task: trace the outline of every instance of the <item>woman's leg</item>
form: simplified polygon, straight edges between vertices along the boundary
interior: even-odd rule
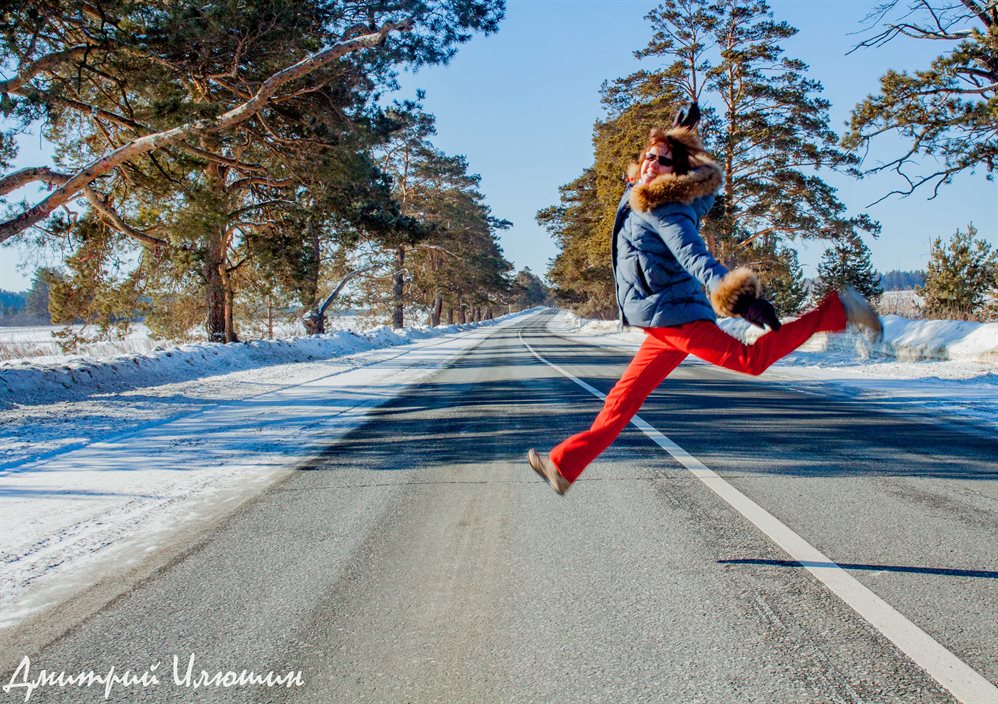
[[[590,429],[569,438],[558,445],[548,455],[565,479],[574,482],[589,464],[610,445],[637,412],[648,395],[680,364],[687,354],[676,350],[671,344],[662,342],[652,336],[652,329],[646,329],[647,337],[620,379],[607,396],[603,408],[594,421]]]
[[[747,345],[724,332],[715,323],[708,321],[699,321],[672,328],[649,328],[649,333],[664,343],[709,362],[729,369],[754,375],[759,375],[776,361],[795,350],[817,332],[836,332],[846,329],[846,315],[836,293],[828,295],[817,308],[784,325],[777,331],[771,331],[761,337],[753,345]]]

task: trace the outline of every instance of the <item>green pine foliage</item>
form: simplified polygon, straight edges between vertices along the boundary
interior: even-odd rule
[[[771,265],[766,272],[765,296],[772,302],[779,316],[784,317],[797,315],[801,312],[808,297],[808,290],[799,261],[797,251],[790,246],[781,246],[774,253]]]
[[[677,108],[689,100],[699,100],[703,115],[700,128],[706,146],[725,173],[725,188],[701,226],[701,234],[711,252],[728,267],[747,265],[758,270],[770,296],[778,298],[784,311],[798,307],[803,281],[787,253],[797,239],[835,239],[855,237],[861,232],[877,235],[881,226],[864,214],[851,217],[831,186],[817,174],[823,169],[834,169],[853,174],[859,159],[840,150],[836,133],[829,126],[828,101],[821,97],[821,84],[807,77],[807,64],[786,55],[781,45],[798,31],[775,17],[766,0],[724,0],[706,4],[695,0],[665,0],[647,15],[652,37],[636,55],[650,67],[604,85],[601,97],[608,116],[594,127],[595,164],[579,179],[562,189],[561,203],[537,215],[563,249],[548,274],[562,301],[580,312],[612,308],[613,290],[609,263],[613,220],[628,163],[635,161],[646,142],[649,128],[669,126]],[[611,303],[599,305],[600,296],[609,296]]]
[[[510,303],[516,311],[539,306],[546,306],[551,305],[552,299],[550,291],[542,279],[532,272],[528,266],[517,273],[513,283],[513,289]]]
[[[884,293],[880,285],[880,275],[872,266],[870,248],[858,237],[836,241],[825,251],[818,265],[818,273],[819,279],[815,291],[820,298],[829,291],[841,289],[845,286],[851,286],[869,300]]]
[[[918,271],[904,271],[894,270],[882,274],[880,280],[880,284],[884,291],[893,291],[912,290],[924,284],[924,272]]]
[[[400,127],[378,104],[378,95],[394,88],[398,70],[448,61],[474,33],[496,31],[504,13],[504,0],[452,0],[327,2],[320,0],[262,0],[155,3],[103,0],[98,3],[5,3],[0,24],[0,46],[9,61],[0,88],[5,119],[0,138],[0,166],[8,167],[14,155],[13,134],[38,120],[45,124],[45,137],[57,146],[55,170],[69,175],[148,136],[204,124],[250,100],[271,77],[323,49],[408,19],[408,25],[389,32],[378,45],[345,54],[284,86],[244,119],[219,129],[199,128],[183,139],[134,157],[89,183],[83,194],[91,206],[76,220],[59,212],[38,223],[32,234],[18,230],[17,206],[0,225],[0,239],[41,233],[61,251],[69,251],[66,280],[56,292],[65,315],[92,321],[105,328],[118,324],[128,298],[139,289],[151,308],[155,328],[166,334],[186,334],[192,321],[213,340],[236,340],[239,303],[265,280],[280,306],[315,306],[325,277],[325,263],[366,236],[385,238],[416,226],[402,219],[389,180],[374,161],[372,152]],[[200,313],[193,315],[189,302],[199,299]]]
[[[868,154],[872,146],[896,138],[904,147],[896,158],[881,158],[864,172],[896,171],[903,179],[904,186],[884,196],[907,195],[922,187],[935,194],[958,173],[984,168],[987,180],[993,180],[998,154],[998,24],[998,11],[991,0],[891,0],[879,3],[869,17],[870,35],[853,50],[879,47],[903,35],[905,42],[912,39],[929,41],[944,51],[926,67],[911,71],[890,69],[880,79],[880,92],[869,96],[853,108],[849,131],[842,140],[843,146],[858,153]]]
[[[994,318],[994,304],[998,294],[998,253],[987,240],[978,237],[978,230],[971,222],[965,231],[957,230],[947,242],[938,236],[932,243],[924,284],[919,290],[923,296],[925,315],[934,318],[968,320]]]

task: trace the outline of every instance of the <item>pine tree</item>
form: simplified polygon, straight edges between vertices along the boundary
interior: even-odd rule
[[[796,250],[788,246],[782,246],[774,254],[774,262],[767,273],[765,291],[766,296],[773,304],[779,316],[792,316],[800,313],[803,306],[808,297],[808,291]]]
[[[547,277],[553,284],[553,294],[558,303],[585,317],[613,319],[618,315],[609,250],[610,233],[601,224],[604,213],[598,197],[596,171],[590,168],[574,181],[560,188],[560,204],[538,211],[536,221],[546,229],[559,248],[559,253],[551,262]]]
[[[627,88],[636,102],[660,85],[680,88],[680,95],[687,100],[697,99],[706,106],[701,123],[706,142],[726,175],[724,193],[701,231],[713,254],[727,264],[752,263],[745,250],[762,239],[763,251],[772,252],[783,239],[851,236],[857,229],[876,233],[879,227],[867,217],[848,218],[832,187],[812,172],[822,168],[849,170],[858,160],[837,148],[837,136],[829,126],[828,101],[821,97],[822,85],[807,77],[808,65],[784,55],[781,44],[798,33],[789,23],[777,21],[765,0],[723,0],[708,6],[693,0],[668,0],[647,16],[655,32],[652,41],[638,56],[665,62],[661,69],[638,73],[618,83],[618,91]]]
[[[180,287],[196,287],[204,302],[204,320],[210,339],[235,339],[234,304],[239,271],[256,253],[247,240],[275,232],[306,188],[319,203],[324,189],[345,188],[346,180],[367,177],[373,170],[350,171],[349,153],[366,153],[370,144],[357,144],[382,120],[374,100],[378,91],[393,85],[396,68],[446,62],[475,31],[494,32],[505,11],[502,0],[450,0],[332,3],[315,0],[247,0],[243,2],[168,3],[151,11],[145,4],[109,0],[97,4],[47,3],[41,13],[33,2],[4,6],[0,43],[14,76],[0,82],[1,109],[7,118],[0,141],[0,164],[10,164],[16,130],[37,120],[46,122],[46,136],[58,146],[55,166],[23,169],[0,177],[0,196],[36,181],[60,187],[0,223],[0,242],[36,226],[70,242],[78,250],[87,247],[84,234],[111,244],[89,249],[108,256],[129,247],[143,272],[136,277],[165,285],[169,296]],[[67,306],[79,309],[99,299],[88,296],[90,282],[77,270],[63,289]],[[83,195],[90,207],[77,223],[59,215],[59,207]],[[305,227],[295,234],[304,240],[310,233]]]
[[[865,154],[873,144],[894,135],[905,147],[896,159],[878,159],[878,163],[864,172],[895,171],[903,177],[905,186],[886,195],[907,195],[924,186],[935,194],[959,172],[985,167],[987,180],[993,180],[998,158],[998,135],[994,126],[998,120],[998,9],[993,1],[888,0],[879,4],[867,19],[880,28],[853,49],[881,47],[899,37],[926,40],[946,50],[926,68],[913,71],[889,69],[880,79],[880,92],[865,99],[853,108],[849,132],[843,139],[843,146]],[[929,169],[919,168],[926,163],[933,164]],[[921,159],[925,154],[932,157],[931,161]]]
[[[988,298],[998,296],[998,253],[987,240],[977,238],[978,231],[971,222],[964,233],[958,229],[949,241],[944,244],[941,237],[937,237],[932,244],[923,288],[919,289],[925,300],[925,313],[931,317],[967,320],[980,316]]]
[[[59,275],[54,269],[40,268],[33,275],[30,288],[27,292],[24,310],[25,317],[47,324],[51,323],[50,302],[50,285]]]
[[[613,294],[609,263],[611,228],[628,161],[634,161],[651,127],[669,125],[677,107],[687,100],[698,100],[702,110],[701,131],[707,148],[725,172],[725,186],[699,231],[711,252],[727,266],[746,265],[758,269],[765,285],[789,307],[800,296],[785,262],[776,266],[776,255],[798,238],[849,238],[864,232],[876,235],[881,227],[865,214],[849,217],[835,190],[815,172],[826,167],[853,173],[858,159],[837,148],[838,137],[829,126],[828,101],[821,97],[822,85],[806,76],[808,68],[802,61],[785,56],[781,44],[798,32],[787,23],[775,20],[766,0],[722,0],[709,4],[693,0],[666,0],[647,15],[653,36],[637,56],[656,65],[603,86],[602,96],[608,118],[595,124],[594,139],[596,162],[592,168],[592,192],[579,191],[579,195],[593,196],[598,215],[588,226],[585,220],[548,218],[555,227],[590,227],[585,236],[573,231],[566,239],[573,247],[561,266],[548,273],[553,285],[579,305],[584,299],[590,307],[601,296]],[[571,266],[598,267],[597,260],[605,262],[590,285]],[[561,216],[570,214],[563,192]]]
[[[819,281],[815,291],[820,298],[829,291],[839,289],[845,286],[851,286],[868,299],[875,298],[883,293],[879,281],[880,277],[873,267],[869,247],[858,237],[836,240],[831,247],[826,249],[818,266]]]
[[[540,278],[531,271],[528,266],[517,273],[514,282],[511,303],[517,310],[521,310],[538,306],[550,305],[550,293],[548,288]]]

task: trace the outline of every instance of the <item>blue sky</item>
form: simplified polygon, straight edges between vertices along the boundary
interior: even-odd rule
[[[468,156],[472,169],[482,175],[483,189],[496,215],[513,220],[514,228],[502,236],[506,256],[515,263],[542,275],[557,249],[534,219],[535,211],[557,202],[558,187],[577,177],[593,160],[592,125],[602,115],[598,97],[601,83],[654,64],[633,59],[633,51],[644,46],[651,34],[644,15],[658,3],[633,0],[509,0],[506,18],[498,35],[473,39],[447,67],[434,67],[404,79],[405,89],[423,88],[427,91],[426,108],[438,117],[438,147]],[[831,103],[831,125],[841,134],[852,106],[877,88],[879,77],[887,67],[926,66],[939,46],[914,40],[844,56],[859,39],[848,34],[862,30],[861,21],[876,3],[838,0],[770,0],[775,15],[801,30],[786,46],[787,54],[811,65],[810,77],[820,80]],[[895,197],[867,211],[883,224],[883,235],[870,243],[874,265],[882,271],[925,268],[931,240],[974,222],[982,236],[998,242],[998,188],[980,173],[960,177],[931,202],[926,191],[902,200]],[[865,206],[901,184],[894,178],[869,178],[859,182],[830,173],[827,180],[840,189],[840,197],[852,213],[864,212]],[[805,274],[811,276],[826,244],[819,242],[800,248]]]
[[[656,3],[637,0],[508,0],[507,15],[498,34],[476,38],[462,47],[450,65],[433,67],[402,77],[402,97],[412,97],[418,87],[426,91],[425,107],[437,116],[437,145],[445,151],[467,155],[472,170],[482,175],[482,189],[496,216],[512,220],[514,227],[501,235],[506,256],[519,268],[527,266],[542,276],[557,249],[533,218],[537,210],[557,202],[559,187],[579,175],[592,161],[592,125],[600,117],[599,90],[601,83],[654,64],[633,59],[633,51],[644,46],[651,33],[644,16]],[[888,67],[915,68],[927,65],[939,45],[911,40],[845,56],[859,38],[848,35],[862,29],[861,21],[874,5],[874,0],[770,0],[777,19],[788,21],[801,32],[784,46],[788,54],[810,64],[810,76],[822,82],[831,105],[832,127],[842,133],[852,105],[877,88],[878,78]],[[835,174],[827,175],[851,213],[867,212],[883,224],[883,235],[869,242],[875,266],[882,271],[925,268],[931,240],[974,222],[981,235],[998,245],[998,188],[981,173],[961,175],[934,200],[927,200],[928,190],[903,199],[894,197],[868,210],[865,206],[901,184],[889,175],[856,182]],[[26,289],[36,262],[27,260],[27,252],[16,246],[0,248],[0,289]],[[812,276],[825,244],[817,243],[799,247],[805,275]],[[46,161],[37,137],[26,140],[19,167]],[[881,150],[880,156],[891,157],[894,150]]]

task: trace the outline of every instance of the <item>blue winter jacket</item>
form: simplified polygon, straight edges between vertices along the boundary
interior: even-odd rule
[[[648,183],[627,187],[618,207],[613,232],[612,259],[618,307],[622,324],[643,327],[675,326],[698,320],[716,320],[715,310],[703,291],[703,286],[715,293],[727,291],[733,281],[721,286],[728,270],[711,255],[699,233],[700,219],[712,208],[715,192],[723,182],[720,169],[712,161],[684,175],[665,174]],[[730,316],[733,300],[719,300],[711,296],[720,311]],[[740,291],[737,287],[725,293],[729,299]]]

